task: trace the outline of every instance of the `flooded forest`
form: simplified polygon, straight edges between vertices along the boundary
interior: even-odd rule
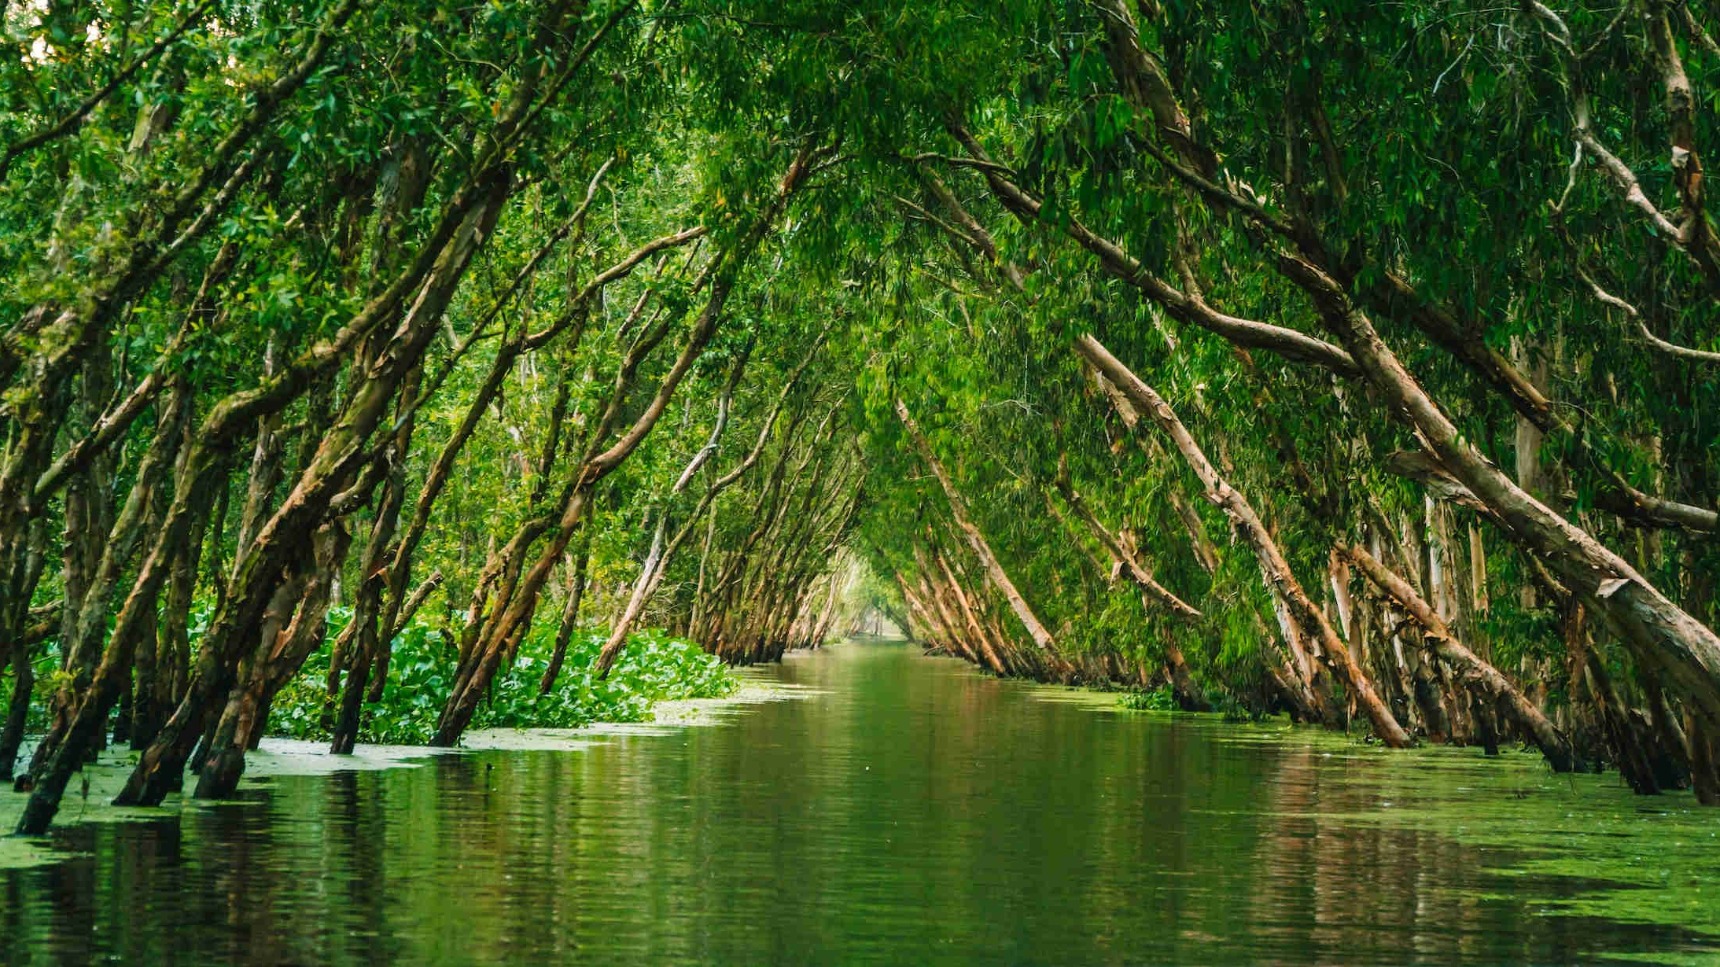
[[[19,962],[822,963],[1464,962],[1700,959],[1720,942],[1720,248],[1704,167],[1720,146],[1720,9],[1710,0],[926,0],[93,0],[0,0],[0,779],[0,923]]]

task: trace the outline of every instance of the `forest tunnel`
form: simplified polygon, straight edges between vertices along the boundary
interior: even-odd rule
[[[409,738],[448,747],[505,701],[544,716],[568,689],[677,639],[738,665],[849,633],[900,634],[1001,675],[1132,687],[1150,703],[1351,728],[1382,743],[1530,744],[1557,770],[1613,766],[1641,793],[1689,786],[1719,802],[1720,638],[1716,638],[1720,249],[1701,182],[1720,48],[1695,5],[1647,1],[1637,13],[1478,4],[828,3],[330,0],[306,5],[8,5],[0,87],[0,242],[5,283],[0,358],[0,649],[9,688],[0,764],[31,797],[19,830],[46,830],[73,775],[110,742],[142,753],[119,802],[156,805],[188,779],[196,796],[230,795],[257,740],[285,728],[349,752],[398,706]]]

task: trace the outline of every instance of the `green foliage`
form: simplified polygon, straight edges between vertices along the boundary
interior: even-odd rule
[[[425,739],[454,682],[443,635],[486,610],[517,574],[553,571],[518,657],[493,686],[476,725],[559,725],[640,717],[651,700],[725,688],[715,666],[684,641],[637,635],[608,682],[589,680],[595,642],[579,634],[555,692],[536,697],[552,624],[572,585],[556,540],[578,465],[647,411],[664,417],[634,456],[595,485],[579,526],[595,621],[619,615],[658,531],[672,534],[758,435],[758,466],[704,509],[642,620],[731,646],[730,618],[778,644],[846,547],[868,559],[848,604],[905,615],[904,582],[951,567],[1001,637],[1020,635],[893,411],[905,402],[996,555],[1068,658],[1153,675],[1174,634],[1198,683],[1258,708],[1285,650],[1272,591],[1176,451],[1150,426],[1131,431],[1069,345],[1091,332],[1167,399],[1232,487],[1246,495],[1319,605],[1334,610],[1329,551],[1370,539],[1429,596],[1442,589],[1459,635],[1562,702],[1560,614],[1492,516],[1438,500],[1389,461],[1422,445],[1360,381],[1207,333],[1069,237],[1078,222],[1154,277],[1234,316],[1331,338],[1308,294],[1280,272],[1274,252],[1300,251],[1329,270],[1461,433],[1497,464],[1538,470],[1534,494],[1626,555],[1649,581],[1712,623],[1720,543],[1621,525],[1600,498],[1614,480],[1709,509],[1720,492],[1720,371],[1657,355],[1589,280],[1641,308],[1642,324],[1677,344],[1713,346],[1714,284],[1629,203],[1589,155],[1573,168],[1574,95],[1655,207],[1676,214],[1680,201],[1647,16],[1620,16],[1616,4],[1558,3],[1570,44],[1533,8],[1489,3],[1203,0],[1137,5],[1140,48],[1156,60],[1222,185],[1295,230],[1277,235],[1189,188],[1165,128],[1129,96],[1099,5],[1050,0],[678,0],[576,4],[554,33],[591,57],[541,98],[507,149],[510,196],[428,339],[421,365],[342,454],[327,451],[401,315],[286,381],[282,367],[311,358],[425,250],[545,49],[552,3],[383,0],[359,4],[300,87],[267,101],[341,3],[216,5],[175,36],[191,2],[10,4],[0,18],[0,150],[50,129],[112,78],[118,85],[59,135],[18,154],[0,181],[0,497],[22,514],[0,538],[13,600],[42,605],[87,583],[163,408],[159,376],[183,380],[197,427],[237,399],[292,383],[283,408],[205,445],[223,455],[211,500],[193,500],[169,479],[137,504],[151,519],[184,506],[202,543],[171,552],[200,566],[191,601],[261,601],[267,588],[230,588],[241,538],[291,502],[309,467],[338,455],[341,469],[309,490],[344,507],[286,530],[340,526],[352,545],[322,587],[360,588],[369,534],[398,534],[384,507],[410,515],[446,445],[454,483],[425,508],[411,573],[442,582],[400,641],[367,737],[407,742]],[[1390,274],[1447,311],[1458,334],[1535,378],[1559,425],[1531,435],[1508,400],[1381,291]],[[1203,613],[1184,621],[1146,602],[1057,495],[1062,474],[1162,583]],[[27,490],[111,405],[148,379],[156,393],[100,459],[40,501]],[[788,157],[818,144],[817,170],[750,261],[725,261],[777,187]],[[309,737],[326,726],[325,643],[273,706],[272,728]],[[714,336],[659,411],[653,397],[716,280],[736,283]],[[704,238],[646,261],[569,320],[569,295],[644,241],[697,226]],[[1699,30],[1682,42],[1698,98],[1712,106],[1715,59]],[[128,541],[107,600],[123,602],[155,534]],[[999,171],[1040,199],[1036,215],[1000,202]],[[113,309],[66,348],[59,317]],[[728,426],[702,476],[681,478],[718,424]],[[66,681],[50,648],[38,658],[38,695]],[[1392,643],[1383,617],[1360,632],[1376,664]],[[284,553],[259,584],[306,570]],[[1715,155],[1712,125],[1697,125],[1696,154]],[[203,605],[191,613],[193,645],[213,619]],[[555,339],[522,350],[524,337],[566,324]],[[808,362],[776,421],[775,395]],[[131,56],[177,36],[131,74]],[[653,352],[624,368],[629,349],[655,339]],[[530,538],[502,567],[514,534]]]
[[[1118,699],[1118,706],[1127,709],[1141,711],[1177,711],[1179,707],[1171,687],[1167,684],[1151,690],[1141,689],[1134,689],[1123,692]]]
[[[565,665],[550,693],[541,696],[538,689],[553,647],[554,628],[538,627],[528,634],[514,663],[498,676],[473,722],[473,728],[578,728],[597,722],[649,722],[656,701],[726,697],[740,686],[722,662],[690,642],[653,630],[633,634],[607,679],[597,681],[590,671],[606,635],[581,631],[570,644]],[[452,675],[453,658],[432,628],[414,623],[395,639],[391,662],[391,676],[379,702],[366,706],[360,735],[363,741],[407,745],[426,743],[433,734]],[[327,650],[319,651],[277,696],[269,721],[274,734],[295,738],[319,738],[326,734],[325,718],[329,708],[326,688]]]

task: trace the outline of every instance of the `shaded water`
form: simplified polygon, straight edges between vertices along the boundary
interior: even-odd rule
[[[1526,756],[1484,763],[1465,750],[1386,756],[1338,738],[1193,718],[1114,712],[1111,699],[1001,682],[901,645],[841,645],[759,674],[819,690],[800,699],[738,707],[715,724],[653,735],[617,735],[580,750],[487,752],[427,759],[418,768],[271,779],[246,786],[247,803],[189,809],[164,820],[73,826],[57,834],[60,847],[84,854],[52,866],[0,873],[4,959],[16,962],[256,963],[1037,964],[1565,961],[1716,949],[1695,927],[1717,926],[1720,850],[1693,840],[1720,823],[1666,800],[1648,815],[1604,778],[1554,779]],[[1644,863],[1678,867],[1617,890],[1592,877],[1641,876]],[[1487,844],[1530,837],[1531,853]]]

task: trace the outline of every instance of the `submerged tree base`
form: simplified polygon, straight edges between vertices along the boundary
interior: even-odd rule
[[[624,718],[589,720],[579,727],[521,724],[491,726],[469,732],[459,749],[439,749],[423,744],[357,743],[350,753],[331,753],[325,741],[277,736],[266,738],[248,754],[240,790],[266,784],[277,777],[325,775],[420,767],[433,757],[487,751],[575,751],[600,745],[623,736],[670,735],[685,729],[718,724],[751,704],[809,699],[820,691],[725,673],[726,686],[717,694],[653,700],[641,706],[627,705]],[[111,750],[85,766],[74,781],[54,825],[158,819],[189,808],[250,800],[197,800],[188,795],[154,808],[112,805],[138,759],[136,751]],[[0,870],[66,861],[68,855],[33,837],[0,837]],[[0,792],[0,822],[15,825],[28,799],[24,792]]]

